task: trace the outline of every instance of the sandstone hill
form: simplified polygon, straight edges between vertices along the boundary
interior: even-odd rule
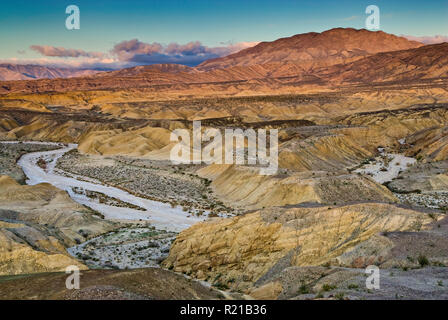
[[[377,235],[347,251],[336,259],[335,263],[343,267],[320,266],[302,267],[282,265],[258,280],[250,291],[251,296],[258,299],[339,299],[362,300],[391,300],[395,299],[422,300],[448,299],[448,291],[444,285],[448,280],[446,269],[443,265],[447,263],[446,234],[448,218],[428,225],[428,230],[417,232],[396,232]],[[364,267],[372,263],[380,266],[381,284],[381,290],[369,290],[365,287],[366,275]]]
[[[116,155],[141,156],[147,155],[150,151],[158,150],[170,144],[170,135],[171,131],[161,128],[145,127],[141,129],[127,131],[117,130],[94,131],[84,137],[79,145],[78,150],[83,153],[106,155]]]
[[[346,173],[332,174],[325,172],[314,172],[292,173],[288,175],[266,176],[259,175],[257,168],[233,166],[224,169],[222,165],[212,165],[197,171],[200,176],[213,180],[211,185],[216,194],[227,204],[247,210],[254,209],[268,208],[277,206],[292,205],[303,203],[318,203],[329,204],[365,201],[396,202],[395,196],[386,188],[367,178]]]
[[[178,272],[183,272],[198,278],[220,283],[235,289],[248,289],[257,281],[288,266],[316,266],[336,261],[335,259],[357,245],[381,232],[420,230],[422,226],[433,221],[427,214],[384,204],[371,204],[348,205],[339,207],[317,206],[280,207],[262,210],[229,219],[219,219],[198,224],[180,233],[172,247],[169,255],[163,265]]]
[[[2,176],[0,179],[0,209],[8,210],[16,212],[14,220],[26,221],[44,225],[51,225],[59,230],[60,239],[67,245],[72,245],[76,243],[76,240],[81,241],[103,233],[116,227],[114,223],[103,220],[92,211],[72,200],[65,191],[60,190],[53,186],[48,184],[42,184],[31,186],[18,184],[15,180],[7,176]]]
[[[408,146],[406,153],[411,156],[419,156],[422,158],[445,160],[444,146],[445,142],[444,135],[446,123],[448,120],[448,112],[447,105],[443,103],[441,104],[417,105],[410,107],[393,110],[385,110],[370,112],[366,112],[342,117],[337,120],[338,122],[349,125],[351,127],[338,129],[338,132],[348,136],[360,145],[365,148],[372,151],[372,147],[377,147],[381,146],[390,148],[399,151],[400,148]],[[406,146],[400,146],[398,140],[405,138]]]
[[[44,272],[59,272],[64,271],[67,266],[73,265],[77,266],[81,269],[87,269],[87,267],[70,256],[65,249],[64,245],[56,237],[51,235],[51,231],[44,227],[27,223],[11,223],[0,221],[0,275],[5,275],[26,274]],[[7,213],[0,209],[0,215],[10,217]]]
[[[67,266],[76,265],[85,269],[86,267],[68,254],[65,248],[116,228],[117,224],[103,220],[90,210],[76,203],[64,192],[48,184],[43,184],[32,186],[19,185],[16,181],[7,176],[0,176],[0,274],[14,274],[64,271]]]
[[[448,160],[448,128],[445,126],[436,126],[432,127],[429,127],[426,129],[421,130],[412,135],[407,138],[407,143],[414,146],[407,151],[408,154],[424,160],[429,162],[436,161]]]

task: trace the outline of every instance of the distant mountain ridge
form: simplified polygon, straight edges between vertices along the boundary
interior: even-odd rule
[[[78,77],[92,75],[97,73],[101,71],[89,69],[63,68],[50,67],[38,65],[7,64],[0,64],[0,80],[25,80],[48,79]]]
[[[424,44],[379,31],[375,32],[364,30],[358,30],[350,28],[336,28],[320,33],[312,32],[279,39],[271,42],[262,42],[255,46],[224,57],[208,60],[193,68],[181,65],[165,64],[133,67],[111,72],[116,76],[135,76],[139,74],[153,72],[158,73],[163,72],[172,73],[206,71],[236,67],[242,67],[257,66],[249,69],[234,69],[230,72],[238,74],[240,78],[289,76],[298,72],[308,71],[337,64],[346,64],[380,52],[403,50],[421,47]],[[0,64],[0,81],[66,78],[88,76],[98,73],[98,70],[69,68],[60,68],[37,65]]]
[[[259,65],[278,62],[296,62],[304,65],[308,65],[308,69],[315,67],[320,67],[349,62],[374,54],[381,52],[403,50],[417,48],[424,44],[380,31],[373,32],[363,29],[359,30],[350,28],[336,28],[320,33],[310,33],[300,34],[270,42],[262,42],[255,46],[224,57],[208,60],[199,65],[197,69],[204,70],[209,70],[219,68],[226,68],[234,66],[242,66]]]
[[[276,91],[286,86],[317,85],[321,87],[331,87],[343,84],[370,84],[375,82],[435,80],[448,77],[448,43],[426,45],[382,32],[338,28],[320,33],[312,33],[285,38],[272,42],[260,44],[223,58],[210,60],[194,68],[181,65],[165,64],[141,66],[68,79],[46,79],[34,81],[15,81],[1,82],[0,93],[20,92],[24,93],[82,91],[105,89],[113,89],[152,88],[157,91],[157,86],[162,86],[165,90],[170,87],[174,90],[189,90],[194,86],[200,90],[225,90],[239,84],[246,83],[253,91]],[[251,65],[252,61],[261,63]]]

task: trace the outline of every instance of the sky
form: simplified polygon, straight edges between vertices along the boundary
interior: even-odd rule
[[[308,1],[286,0],[131,0],[124,1],[114,0],[20,0],[8,1],[2,0],[0,10],[0,62],[31,63],[64,66],[103,68],[116,68],[143,64],[164,63],[180,63],[193,66],[207,59],[226,55],[256,44],[261,41],[272,41],[279,38],[307,32],[320,32],[336,27],[365,28],[366,10],[367,5],[377,5],[380,10],[380,30],[393,34],[410,36],[414,39],[428,43],[448,41],[448,0],[413,1],[339,0]],[[68,16],[65,8],[70,5],[77,5],[80,11],[80,30],[67,30],[65,22]]]

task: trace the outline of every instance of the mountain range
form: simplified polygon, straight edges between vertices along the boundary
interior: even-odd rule
[[[250,83],[255,82],[269,88],[276,88],[286,85],[303,85],[307,84],[329,86],[354,83],[369,84],[375,82],[412,81],[444,78],[448,76],[447,58],[448,43],[428,45],[379,31],[375,32],[363,30],[337,28],[320,33],[311,33],[301,34],[271,42],[262,42],[255,46],[225,57],[209,60],[195,67],[171,64],[140,66],[107,72],[99,72],[92,70],[78,70],[60,69],[32,66],[2,66],[19,80],[27,80],[2,82],[0,93],[20,92],[24,93],[53,91],[60,92],[75,90],[121,89],[160,86],[201,85],[239,83]],[[29,82],[26,78],[61,78],[53,80],[46,79]],[[7,73],[0,73],[0,77],[8,79]]]
[[[303,68],[308,69],[342,63],[346,63],[366,57],[379,52],[402,50],[421,47],[424,44],[414,41],[410,41],[405,38],[385,33],[381,31],[377,32],[366,31],[365,29],[359,30],[348,28],[337,28],[319,33],[314,32],[296,35],[286,38],[282,38],[272,42],[262,42],[255,46],[238,52],[225,57],[209,60],[204,62],[197,67],[201,70],[207,70],[237,66],[243,66],[260,65],[283,62],[294,62],[299,63]]]
[[[94,74],[100,72],[92,69],[60,68],[37,65],[6,64],[0,64],[0,80],[23,80],[48,79],[62,78],[77,77],[85,76]]]

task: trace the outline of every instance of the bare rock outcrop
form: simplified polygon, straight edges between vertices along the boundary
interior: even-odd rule
[[[87,267],[69,255],[65,249],[64,245],[56,237],[49,235],[49,230],[28,224],[12,223],[7,223],[0,221],[0,275],[6,275],[25,274],[47,272],[56,272],[65,271],[66,267],[73,265],[81,269],[87,269]]]
[[[68,246],[111,230],[117,227],[116,223],[104,220],[93,211],[73,201],[65,191],[60,190],[49,184],[39,184],[34,186],[22,185],[18,184],[15,180],[7,176],[0,176],[0,218],[18,221],[24,221],[42,225],[48,225],[52,226],[58,230],[61,241]]]
[[[143,127],[145,128],[127,131],[117,130],[95,131],[85,136],[80,143],[78,149],[81,153],[105,155],[118,155],[135,156],[139,157],[147,155],[150,151],[158,150],[170,144],[170,131],[163,128]]]
[[[207,279],[212,282],[224,284],[233,288],[246,289],[257,281],[289,266],[316,266],[328,263],[351,248],[379,233],[385,231],[419,230],[423,225],[430,222],[431,218],[426,214],[386,204],[371,203],[350,205],[339,207],[317,206],[272,208],[245,214],[238,217],[200,223],[180,233],[172,247],[169,256],[163,263],[165,267],[188,274],[200,279]]]
[[[361,201],[396,202],[396,197],[385,187],[368,178],[354,174],[342,173],[335,175],[325,172],[311,172],[293,173],[288,175],[264,176],[258,174],[258,168],[238,166],[211,165],[198,171],[199,176],[213,180],[212,187],[215,192],[223,201],[238,207],[243,207],[247,209],[259,209],[277,206],[292,205],[310,202],[329,204]]]
[[[41,184],[33,186],[21,185],[8,176],[0,176],[0,274],[17,274],[64,271],[67,266],[74,265],[86,270],[84,265],[69,255],[65,248],[116,228],[118,224],[101,219],[93,211],[76,203],[64,192],[48,184]]]
[[[423,161],[437,161],[448,160],[448,127],[444,126],[439,127],[430,127],[426,129],[420,131],[414,134],[407,138],[407,142],[412,145],[412,149],[408,150],[408,154],[414,155],[420,159],[423,159]]]

